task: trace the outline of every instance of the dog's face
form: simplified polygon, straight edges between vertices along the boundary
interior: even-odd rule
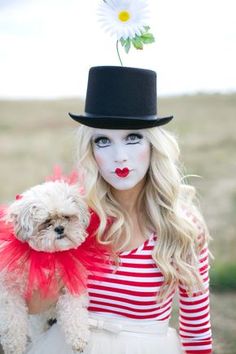
[[[52,252],[66,250],[77,247],[86,239],[86,227],[88,226],[90,215],[86,204],[80,194],[76,185],[70,185],[62,181],[57,181],[53,182],[47,182],[36,186],[23,193],[21,199],[14,202],[9,208],[7,219],[13,223],[16,237],[22,241],[27,242],[34,249],[40,251]]]

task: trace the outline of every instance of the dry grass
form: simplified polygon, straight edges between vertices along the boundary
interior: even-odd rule
[[[170,128],[175,131],[179,138],[186,174],[196,174],[201,176],[201,178],[191,178],[188,180],[198,188],[201,205],[209,227],[214,239],[212,246],[213,252],[216,258],[220,258],[221,262],[228,261],[235,261],[236,257],[236,220],[235,216],[236,208],[236,166],[234,157],[236,152],[236,137],[235,133],[236,127],[236,94],[230,95],[205,95],[189,96],[166,99],[161,101],[161,107],[163,112],[167,112],[171,109],[175,114],[176,119]]]
[[[190,182],[198,188],[201,205],[211,233],[214,239],[212,250],[218,263],[235,262],[236,257],[236,177],[236,165],[235,161],[236,143],[236,94],[226,95],[200,95],[193,96],[187,96],[159,99],[159,115],[174,113],[175,121],[168,125],[168,129],[176,133],[181,145],[183,166],[185,174],[197,174],[202,178],[188,178]],[[16,194],[33,185],[43,181],[45,176],[51,174],[53,165],[59,163],[67,173],[75,164],[75,149],[76,143],[75,130],[77,125],[67,116],[67,112],[83,112],[83,103],[77,99],[69,100],[39,101],[0,101],[0,152],[1,156],[0,167],[0,203],[12,200]],[[236,305],[235,295],[212,295],[212,308],[213,328],[215,332],[215,353],[236,354],[236,343],[232,328],[236,328],[236,321],[234,309]]]

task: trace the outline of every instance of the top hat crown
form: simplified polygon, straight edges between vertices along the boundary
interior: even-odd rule
[[[162,117],[157,116],[156,74],[154,71],[145,69],[114,66],[97,66],[90,69],[89,73],[87,91],[85,105],[85,111],[83,115],[78,115],[69,113],[70,117],[82,124],[92,127],[108,129],[142,129],[167,124],[174,116]]]

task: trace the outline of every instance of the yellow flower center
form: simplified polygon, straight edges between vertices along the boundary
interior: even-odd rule
[[[118,14],[118,16],[119,20],[123,22],[125,22],[129,20],[130,19],[130,15],[128,11],[124,10],[122,11]]]

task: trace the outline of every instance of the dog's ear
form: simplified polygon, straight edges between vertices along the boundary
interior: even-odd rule
[[[36,213],[38,208],[37,204],[33,201],[32,202],[26,201],[22,199],[13,203],[9,208],[8,213],[8,220],[13,224],[16,237],[20,240],[23,241],[27,241],[30,236],[32,235],[35,225],[35,219],[34,217]]]

